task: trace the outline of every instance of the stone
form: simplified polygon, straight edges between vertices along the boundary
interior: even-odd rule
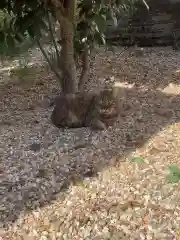
[[[39,143],[32,143],[30,146],[30,150],[35,152],[40,150],[41,148],[41,144]]]

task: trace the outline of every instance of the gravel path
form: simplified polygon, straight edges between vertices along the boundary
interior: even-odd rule
[[[120,87],[122,104],[122,109],[119,120],[115,126],[102,132],[92,132],[88,129],[60,130],[53,127],[49,119],[52,109],[50,97],[56,95],[58,86],[53,76],[45,66],[33,68],[30,75],[26,74],[21,84],[4,83],[0,85],[0,225],[0,240],[31,239],[35,240],[60,239],[88,239],[92,240],[109,239],[158,239],[180,239],[180,183],[173,184],[167,183],[168,166],[173,163],[180,167],[179,132],[180,108],[179,85],[180,76],[178,71],[180,60],[180,52],[174,52],[168,48],[158,48],[146,49],[142,52],[136,49],[123,50],[117,48],[115,53],[100,51],[91,70],[91,81],[87,84],[87,88],[103,84],[104,76],[114,76]],[[135,162],[135,155],[141,162]]]

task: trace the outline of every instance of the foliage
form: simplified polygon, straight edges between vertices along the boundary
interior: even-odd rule
[[[72,11],[63,11],[70,0],[66,1],[62,0],[57,1],[49,0],[20,0],[22,1],[14,0],[1,0],[0,7],[0,53],[1,57],[6,56],[10,56],[24,52],[37,43],[48,63],[59,79],[61,79],[60,70],[62,70],[62,61],[65,61],[61,54],[61,49],[58,45],[62,45],[61,40],[57,43],[54,29],[55,25],[51,22],[58,20],[60,25],[60,30],[62,30],[61,21],[64,17],[68,21],[73,21],[72,23],[74,27],[73,39],[74,45],[74,58],[78,61],[80,59],[87,64],[87,59],[85,60],[92,51],[97,45],[106,44],[105,37],[105,33],[108,19],[113,19],[115,25],[117,21],[117,14],[123,12],[127,14],[131,14],[135,11],[134,4],[137,0],[111,0],[107,1],[99,0],[80,0],[76,2],[76,14],[75,18],[70,19],[68,14]],[[48,32],[51,39],[51,50],[49,53],[45,50],[41,41]]]
[[[125,0],[113,1],[109,1],[109,3],[102,3],[105,1],[99,1],[85,0],[79,2],[77,9],[78,9],[78,20],[77,27],[75,33],[75,49],[78,55],[81,51],[85,50],[84,49],[87,45],[90,52],[96,45],[106,45],[106,40],[105,33],[107,29],[107,22],[109,21],[113,22],[114,27],[118,25],[119,15],[121,18],[125,16],[131,17],[136,11],[136,2],[139,0]]]
[[[20,53],[27,52],[27,50],[35,44],[35,36],[39,38],[42,36],[42,31],[45,27],[44,22],[44,10],[38,2],[39,1],[31,1],[25,0],[23,5],[23,1],[1,1],[0,8],[1,13],[0,22],[0,52],[1,56],[13,56]]]
[[[14,44],[17,49],[17,44],[15,34],[15,16],[12,14],[10,14],[7,12],[8,11],[3,9],[3,10],[0,11],[0,45],[1,43],[0,51],[1,55],[5,53],[5,55],[7,55],[11,54],[12,50],[12,45],[14,50]]]
[[[138,0],[121,0],[121,2],[118,9],[117,10],[117,15],[121,17],[119,18],[124,18],[126,17],[131,18],[133,16],[137,9],[136,2],[137,4]]]
[[[133,162],[138,163],[136,164],[141,164],[145,162],[145,159],[144,158],[140,156],[135,156],[137,157],[134,157],[130,160]]]
[[[173,164],[169,166],[169,170],[170,172],[168,176],[167,177],[168,182],[171,183],[176,183],[180,181],[180,168],[179,168],[175,165]]]
[[[47,12],[43,6],[43,1],[31,0],[27,0],[23,1],[17,1],[13,4],[5,4],[6,1],[1,1],[0,7],[1,11],[0,16],[0,25],[1,29],[0,33],[1,53],[6,51],[10,45],[10,51],[6,53],[9,54],[15,46],[19,50],[23,51],[22,49],[22,45],[29,46],[30,42],[33,44],[32,39],[38,38],[42,38],[47,31],[50,30],[47,24]],[[108,19],[113,19],[115,23],[117,21],[116,17],[117,13],[127,12],[125,14],[131,14],[134,10],[134,3],[138,0],[118,1],[110,1],[107,4],[100,0],[92,1],[94,0],[86,0],[77,2],[77,21],[75,29],[74,36],[76,55],[81,53],[86,45],[90,51],[96,44],[105,44],[105,37],[104,33],[106,29],[106,24]],[[52,14],[51,4],[48,8],[49,13]]]

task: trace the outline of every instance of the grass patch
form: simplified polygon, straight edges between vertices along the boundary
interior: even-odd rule
[[[179,169],[176,165],[172,164],[173,165],[169,165],[169,173],[167,177],[168,184],[169,183],[176,183],[180,181],[180,167]]]
[[[145,158],[144,158],[140,156],[134,156],[136,157],[132,157],[131,161],[138,164],[142,164],[145,163]]]

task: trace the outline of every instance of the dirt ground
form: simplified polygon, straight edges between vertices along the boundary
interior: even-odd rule
[[[176,52],[169,48],[147,48],[142,50],[133,48],[115,48],[113,52],[100,49],[90,71],[90,79],[85,88],[93,90],[102,86],[107,76],[114,76],[116,83],[119,88],[122,107],[119,119],[115,126],[101,132],[92,132],[89,128],[57,130],[50,122],[50,115],[52,110],[51,101],[58,93],[58,84],[54,76],[48,68],[42,65],[43,61],[39,52],[35,49],[28,60],[35,64],[28,70],[10,73],[9,66],[16,64],[7,62],[1,66],[0,101],[0,240],[33,239],[41,240],[52,239],[91,239],[163,239],[180,239],[180,181],[174,184],[167,181],[168,169],[173,164],[180,168],[180,52]]]

